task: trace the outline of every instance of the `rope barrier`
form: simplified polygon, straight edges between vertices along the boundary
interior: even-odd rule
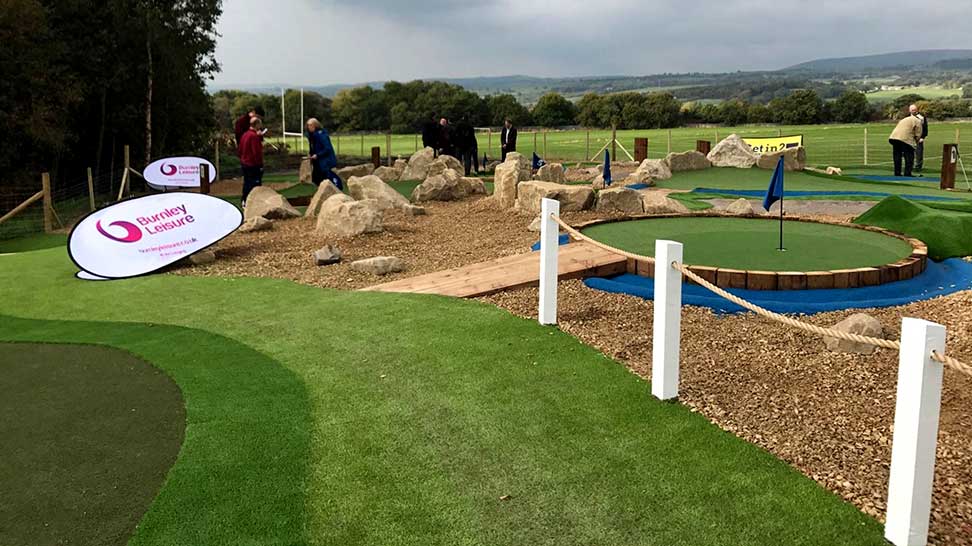
[[[735,295],[711,283],[695,273],[682,263],[672,262],[671,266],[693,281],[719,296],[759,315],[792,327],[817,335],[896,350],[900,350],[900,341],[883,339],[846,332],[814,325],[768,310]],[[654,258],[628,252],[594,240],[568,225],[557,214],[552,214],[551,218],[573,237],[603,249],[633,259],[654,262]],[[972,366],[951,357],[932,351],[930,358],[972,378]]]

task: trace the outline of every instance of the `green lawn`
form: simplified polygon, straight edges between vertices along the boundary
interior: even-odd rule
[[[755,545],[759,544],[884,545],[880,525],[769,454],[721,430],[684,406],[652,400],[649,386],[616,363],[565,334],[481,303],[434,297],[322,290],[281,280],[157,275],[124,281],[78,282],[62,249],[0,256],[0,339],[8,341],[93,343],[123,349],[158,366],[180,386],[186,405],[185,444],[160,493],[137,530],[132,544],[444,544],[578,544]]]
[[[785,252],[779,252],[779,223],[773,219],[757,219],[705,217],[701,218],[663,218],[602,224],[583,230],[586,235],[610,245],[638,254],[654,256],[655,239],[677,240],[685,245],[685,263],[729,268],[774,271],[813,271],[878,266],[894,262],[909,255],[912,249],[908,243],[888,236],[853,228],[800,222],[788,222],[784,223]]]

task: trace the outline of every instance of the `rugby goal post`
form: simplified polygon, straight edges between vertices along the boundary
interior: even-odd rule
[[[281,135],[285,145],[288,137],[295,137],[297,140],[297,150],[303,152],[305,147],[303,132],[288,132],[286,125],[286,89],[281,88]],[[304,89],[300,87],[300,117],[301,123],[299,127],[301,129],[305,119],[304,114]]]

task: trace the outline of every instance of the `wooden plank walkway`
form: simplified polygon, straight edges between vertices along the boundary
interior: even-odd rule
[[[367,291],[399,292],[433,294],[465,298],[486,295],[508,289],[537,285],[539,281],[539,252],[530,252],[392,282],[363,289]],[[559,277],[563,279],[624,273],[627,268],[627,259],[583,242],[573,242],[560,247],[558,261]]]

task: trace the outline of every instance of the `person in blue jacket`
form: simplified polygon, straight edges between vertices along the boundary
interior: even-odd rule
[[[316,186],[326,179],[333,183],[339,190],[343,191],[343,184],[341,179],[333,170],[337,165],[336,155],[328,134],[317,118],[311,118],[307,120],[306,126],[309,145],[309,159],[312,165],[312,181]]]

